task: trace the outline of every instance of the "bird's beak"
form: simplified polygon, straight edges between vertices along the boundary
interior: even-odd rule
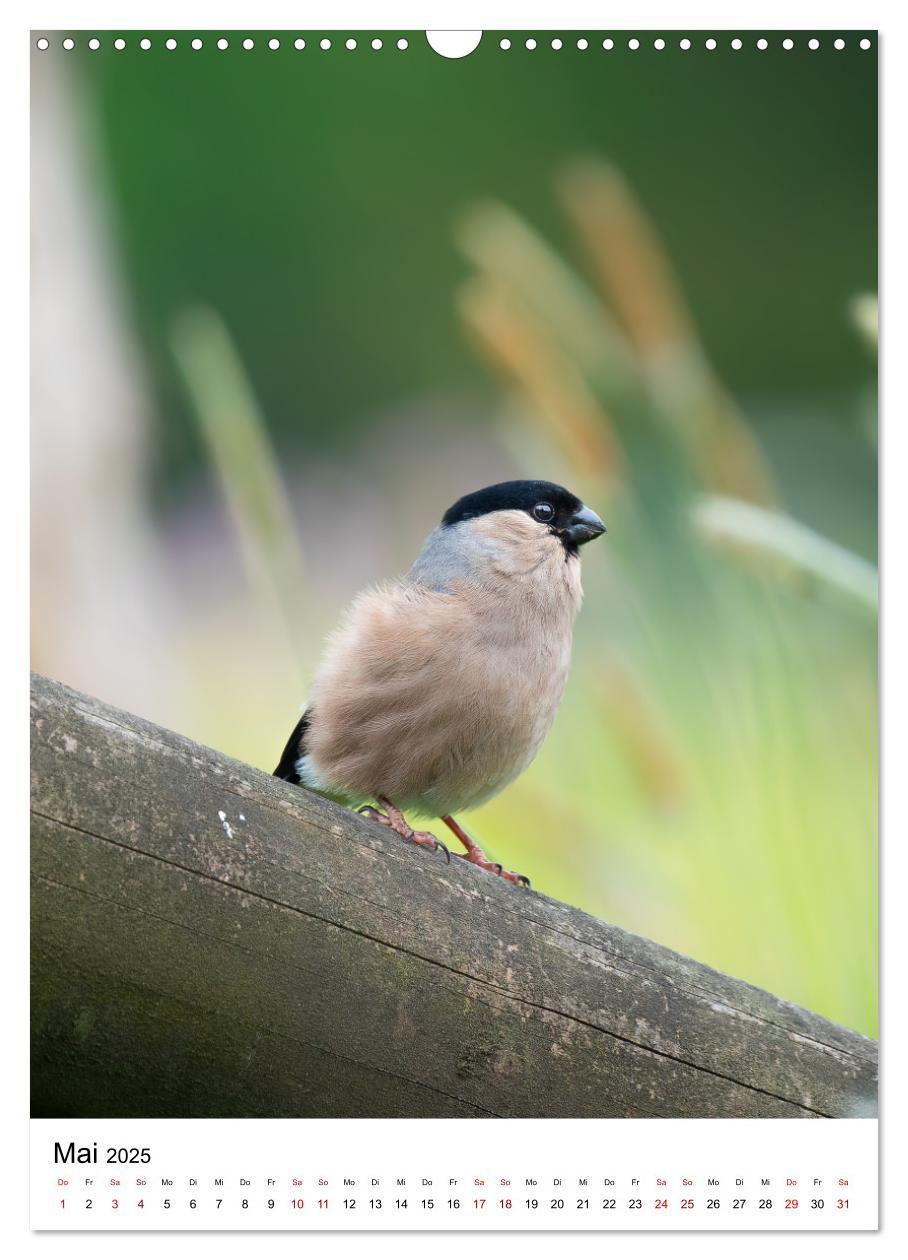
[[[569,525],[564,532],[567,539],[574,544],[579,546],[607,532],[605,525],[597,514],[583,504],[574,514]]]

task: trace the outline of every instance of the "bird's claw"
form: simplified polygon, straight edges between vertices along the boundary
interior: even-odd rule
[[[386,826],[407,841],[421,847],[432,848],[434,852],[443,851],[447,863],[450,864],[451,856],[447,846],[430,833],[415,830],[409,826],[400,811],[393,807],[389,807],[386,813],[369,804],[358,806],[356,812],[370,820]]]
[[[502,864],[498,863],[493,863],[493,868],[496,874],[516,883],[517,885],[531,888],[532,886],[529,877],[515,872],[509,872],[505,873]]]
[[[532,887],[529,877],[519,873],[502,869],[501,864],[495,864],[495,873],[514,885],[528,888]]]
[[[451,815],[443,815],[442,820],[457,837],[464,846],[468,852],[455,854],[461,859],[477,866],[481,869],[498,876],[516,885],[531,887],[529,878],[516,872],[505,870],[501,864],[490,860],[480,847]]]
[[[359,806],[356,812],[391,829],[405,840],[421,847],[432,848],[434,853],[443,852],[447,864],[451,863],[451,853],[448,847],[429,832],[416,831],[410,826],[397,808],[382,798],[381,803],[386,805],[387,813],[369,804]],[[518,873],[504,870],[502,864],[489,862],[479,848],[471,841],[468,853],[455,855],[465,860],[474,863],[516,885],[531,888],[530,878]]]

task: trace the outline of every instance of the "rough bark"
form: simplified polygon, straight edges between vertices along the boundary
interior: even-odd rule
[[[876,1044],[857,1033],[565,905],[408,844],[350,811],[129,714],[35,675],[32,688],[32,840],[33,1114],[37,1116],[300,1116],[803,1117],[872,1114],[876,1097]]]

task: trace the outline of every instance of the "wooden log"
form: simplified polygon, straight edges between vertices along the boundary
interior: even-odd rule
[[[352,812],[138,718],[35,675],[32,687],[33,1115],[63,1117],[219,1116],[802,1117],[874,1114],[876,1098],[876,1044],[865,1037],[566,905],[411,845]]]

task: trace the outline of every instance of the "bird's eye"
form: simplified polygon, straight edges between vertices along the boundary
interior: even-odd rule
[[[536,520],[542,523],[549,523],[553,518],[555,513],[552,505],[546,502],[540,502],[533,507],[533,515]]]

